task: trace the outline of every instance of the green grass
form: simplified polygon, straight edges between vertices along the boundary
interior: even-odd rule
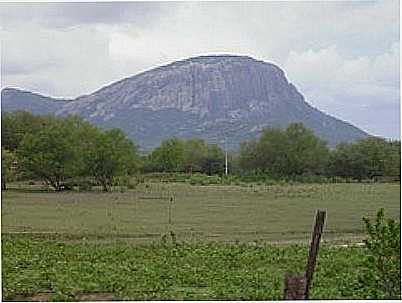
[[[379,208],[384,207],[387,217],[400,218],[400,184],[315,184],[272,186],[257,185],[241,186],[193,186],[186,184],[178,184],[149,183],[142,184],[135,190],[109,193],[91,192],[86,193],[72,192],[57,193],[53,192],[42,192],[38,186],[11,189],[2,193],[2,233],[56,233],[71,240],[80,240],[84,238],[97,241],[127,240],[139,242],[148,242],[160,239],[161,235],[172,229],[180,240],[214,240],[232,242],[237,241],[246,242],[256,240],[305,243],[309,240],[316,209],[327,209],[327,221],[323,240],[337,240],[361,241],[363,229],[362,217],[374,215]],[[174,196],[172,207],[172,224],[168,225],[168,199]]]
[[[48,300],[98,300],[104,298],[111,300],[202,300],[206,299],[245,300],[280,300],[283,295],[284,276],[286,272],[304,272],[308,247],[295,245],[285,246],[276,246],[260,243],[231,244],[219,242],[173,243],[169,241],[144,244],[121,242],[117,242],[100,245],[95,243],[68,243],[55,239],[51,240],[24,235],[5,235],[2,240],[2,248],[3,300],[36,300],[40,298]],[[340,248],[324,245],[320,250],[311,292],[311,299],[349,299],[364,298],[364,294],[356,288],[358,278],[364,268],[363,261],[363,249],[358,247]]]
[[[3,300],[35,301],[54,300],[94,301],[99,300],[192,300],[220,299],[231,300],[278,300],[282,298],[285,272],[304,273],[309,243],[316,209],[327,209],[327,220],[311,292],[311,299],[365,299],[366,295],[359,285],[359,277],[365,269],[363,247],[338,247],[337,243],[361,241],[364,236],[362,216],[374,216],[379,208],[383,207],[387,217],[400,218],[400,184],[339,184],[216,186],[193,186],[186,184],[143,183],[135,190],[108,193],[94,192],[66,192],[62,193],[46,192],[38,185],[30,186],[14,184],[14,188],[2,193],[2,274]],[[171,207],[172,223],[168,225],[168,207],[170,197],[175,197]],[[166,236],[171,230],[176,236],[176,241]]]

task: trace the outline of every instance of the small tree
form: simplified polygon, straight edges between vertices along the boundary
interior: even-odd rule
[[[377,176],[400,176],[400,141],[387,141],[386,139],[374,137],[370,137],[351,144],[339,144],[335,150],[331,154],[328,169],[328,174],[345,177],[350,177],[359,180],[374,178]]]
[[[191,174],[195,171],[202,171],[202,163],[204,158],[206,158],[208,151],[208,147],[204,140],[200,139],[191,139],[183,142],[184,146],[183,157],[183,167],[185,171]]]
[[[328,154],[326,143],[314,135],[313,131],[306,128],[300,123],[291,123],[286,130],[270,128],[265,129],[259,139],[241,144],[239,161],[240,167],[245,170],[252,170],[261,171],[276,177],[293,176],[307,174],[322,174],[326,165]]]
[[[400,224],[394,220],[384,218],[384,209],[380,209],[377,214],[376,218],[374,222],[367,218],[363,218],[366,230],[368,234],[368,238],[364,241],[367,252],[367,258],[366,262],[367,268],[360,280],[365,293],[371,298],[380,299],[400,299],[401,291],[400,242]]]
[[[16,160],[16,154],[4,148],[2,148],[1,151],[1,162],[2,160],[1,167],[1,187],[2,191],[7,189],[7,184],[9,181],[13,181],[16,175],[15,167],[14,167]]]
[[[336,149],[331,153],[328,168],[328,174],[330,175],[344,177],[350,177],[359,181],[360,181],[367,177],[369,173],[369,161],[363,153],[357,144],[347,144],[343,143],[338,145]]]
[[[210,175],[219,174],[223,174],[225,165],[225,154],[221,148],[216,144],[210,144],[212,145],[208,145],[207,155],[202,159],[202,171],[207,174]]]
[[[304,127],[302,123],[291,123],[285,131],[285,135],[288,142],[287,153],[288,165],[287,169],[289,175],[316,174],[323,174],[327,161],[329,152],[326,146],[326,142],[315,136],[313,131]]]
[[[15,151],[19,146],[23,139],[26,134],[34,134],[38,132],[42,129],[48,124],[51,123],[52,117],[48,116],[36,116],[30,113],[26,112],[16,112],[14,113],[6,113],[2,114],[1,120],[2,128],[1,130],[2,144],[3,147],[10,151]]]
[[[172,138],[163,141],[160,146],[155,149],[150,155],[148,159],[153,170],[161,172],[178,172],[183,170],[184,149],[184,145],[183,141],[177,138]]]
[[[45,128],[44,128],[34,135],[30,134],[25,135],[17,152],[22,164],[24,170],[33,177],[41,178],[57,191],[63,190],[65,180],[70,177],[76,175],[79,169],[79,155],[77,147],[77,142],[74,141],[74,129],[71,123],[67,123],[67,120],[56,120]]]
[[[136,146],[125,135],[120,129],[113,129],[105,132],[99,132],[93,137],[84,154],[84,165],[85,173],[94,177],[97,182],[101,185],[104,191],[109,191],[113,183],[114,177],[125,175],[130,172],[134,171],[136,163],[138,159]]]

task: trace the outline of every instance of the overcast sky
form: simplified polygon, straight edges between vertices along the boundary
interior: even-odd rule
[[[19,87],[53,97],[74,97],[92,92],[107,84],[159,65],[180,59],[205,54],[220,54],[225,53],[246,55],[276,64],[285,71],[289,81],[293,83],[312,105],[325,112],[352,123],[372,134],[393,138],[400,138],[400,124],[399,1],[377,1],[329,2],[166,2],[74,3],[0,3],[1,49],[1,86]]]

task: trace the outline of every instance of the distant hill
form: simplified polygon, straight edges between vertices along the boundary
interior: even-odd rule
[[[71,100],[65,100],[52,98],[43,96],[39,94],[12,88],[4,88],[1,93],[1,101],[2,111],[9,112],[13,112],[23,110],[38,115],[54,114],[56,111],[61,109],[63,105],[69,102]]]
[[[323,113],[306,102],[302,94],[287,80],[283,71],[275,65],[243,56],[202,56],[176,62],[150,70],[116,82],[89,95],[81,96],[73,100],[57,100],[31,93],[12,89],[3,89],[2,94],[2,111],[26,110],[36,114],[54,113],[58,115],[76,114],[97,125],[108,128],[120,127],[144,149],[150,149],[158,146],[163,139],[174,136],[185,138],[199,137],[209,142],[222,144],[225,139],[230,149],[236,149],[240,142],[258,136],[264,127],[276,127],[285,128],[290,122],[301,122],[333,146],[341,142],[351,142],[369,136],[365,132],[350,124]]]

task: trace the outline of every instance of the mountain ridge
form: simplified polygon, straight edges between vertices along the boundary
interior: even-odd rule
[[[62,100],[45,97],[46,105],[50,104],[48,112],[63,116],[71,114],[76,114],[104,128],[117,127],[122,128],[127,134],[146,149],[154,148],[164,139],[170,136],[176,136],[185,138],[200,137],[209,142],[221,144],[224,140],[237,147],[241,141],[254,138],[266,127],[277,127],[284,128],[291,122],[302,122],[320,137],[328,141],[330,146],[343,142],[352,142],[368,136],[365,132],[350,124],[320,111],[309,104],[293,84],[288,81],[284,71],[274,64],[254,59],[247,56],[225,55],[211,55],[194,57],[177,61],[142,72],[107,85],[88,95],[83,95],[71,100]],[[13,111],[14,107],[2,100],[2,110]],[[28,103],[28,95],[18,97],[25,100],[22,105]],[[2,98],[8,96],[2,89]],[[27,108],[35,107],[39,100],[35,100],[35,104]]]

